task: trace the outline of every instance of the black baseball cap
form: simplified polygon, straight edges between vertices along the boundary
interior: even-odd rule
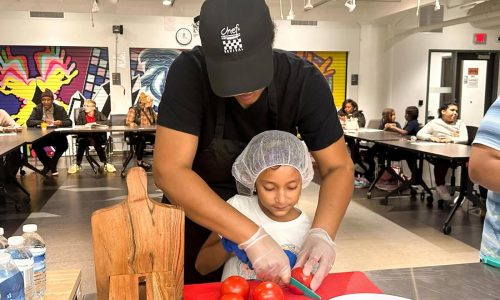
[[[249,92],[268,86],[272,80],[274,71],[272,47],[274,35],[274,25],[268,8],[264,0],[206,0],[201,9],[199,30],[203,51],[205,55],[210,84],[215,94],[222,97],[226,97]]]

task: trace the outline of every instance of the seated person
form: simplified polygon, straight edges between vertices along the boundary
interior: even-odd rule
[[[364,114],[360,111],[358,109],[358,105],[355,101],[351,99],[347,99],[342,103],[342,107],[338,112],[339,119],[343,125],[344,124],[345,124],[348,119],[357,119],[358,124],[359,128],[361,128],[365,127],[366,122]]]
[[[45,123],[49,126],[58,127],[70,127],[72,124],[65,109],[61,106],[54,103],[54,95],[51,90],[47,89],[41,94],[41,102],[33,110],[26,123],[28,127],[35,127]],[[33,143],[32,148],[43,165],[43,169],[41,172],[46,175],[51,171],[51,175],[58,175],[57,164],[61,156],[68,148],[68,142],[65,134],[55,132]],[[55,151],[53,157],[49,158],[44,148],[48,146],[54,147]]]
[[[0,109],[0,132],[8,132],[14,130],[15,130],[21,127],[15,121],[9,114],[8,112],[2,109]]]
[[[382,113],[382,117],[381,121],[379,125],[379,129],[382,130],[391,131],[390,128],[401,128],[401,127],[400,123],[396,121],[396,114],[394,109],[390,108],[385,108]]]
[[[68,174],[73,174],[78,172],[82,169],[81,165],[85,151],[90,145],[93,145],[103,166],[104,171],[109,172],[116,172],[116,168],[112,164],[108,163],[104,148],[106,144],[106,133],[79,133],[77,136],[77,143],[78,145],[76,159],[76,164],[72,165],[68,170]],[[111,125],[110,122],[104,114],[97,109],[95,101],[89,99],[84,101],[84,110],[80,110],[80,111],[75,122],[76,125],[82,125],[96,123],[106,125]]]
[[[468,134],[465,124],[460,120],[458,120],[458,104],[454,103],[446,103],[439,108],[438,113],[439,118],[429,121],[417,134],[417,138],[421,140],[431,141],[439,143],[457,143],[466,144],[468,141]],[[436,191],[441,200],[451,201],[451,196],[445,185],[445,180],[447,172],[451,165],[450,161],[445,159],[435,158],[433,159],[434,169],[434,174],[436,186]]]
[[[358,106],[356,102],[351,99],[346,99],[342,104],[342,108],[337,112],[341,123],[344,129],[354,129],[349,126],[345,124],[350,120],[357,121],[355,128],[363,128],[366,122],[364,114],[358,110]],[[363,170],[366,170],[365,166],[362,164],[362,160],[359,154],[359,144],[351,139],[345,139],[352,158],[353,162],[358,164]]]
[[[402,135],[412,136],[416,136],[420,128],[420,125],[418,121],[419,111],[416,106],[410,106],[406,108],[405,113],[406,124],[402,129],[398,127],[393,123],[388,123],[390,124],[383,127],[388,127],[384,130],[392,131],[398,133]],[[415,179],[417,168],[417,155],[409,151],[398,150],[396,151],[390,151],[389,156],[390,160],[406,160],[412,174],[412,178]]]
[[[147,126],[156,124],[157,120],[157,115],[152,106],[153,102],[152,98],[141,91],[137,105],[129,108],[126,121],[126,125],[131,127],[142,126]],[[143,168],[147,171],[151,170],[152,166],[143,160],[144,150],[147,142],[154,144],[155,136],[153,133],[134,133],[129,136],[130,142],[135,148],[137,163],[137,165]]]
[[[398,125],[397,127],[397,123],[388,123],[388,125],[384,125],[384,130],[396,132],[402,135],[416,136],[416,135],[420,128],[420,125],[418,121],[419,111],[417,107],[413,106],[408,106],[405,111],[405,115],[406,123],[402,130]],[[394,117],[395,119],[395,112]]]
[[[306,214],[295,207],[300,198],[301,192],[312,180],[314,172],[311,160],[306,146],[295,136],[287,132],[271,130],[256,135],[237,158],[232,167],[232,173],[236,181],[239,194],[232,197],[227,202],[258,225],[261,236],[269,235],[282,246],[290,261],[291,269],[295,264],[295,259],[311,226],[311,221]],[[208,238],[200,250],[196,260],[195,266],[200,274],[208,274],[224,265],[222,280],[232,275],[238,275],[248,279],[256,279],[256,272],[250,265],[246,252],[252,245],[241,244],[239,246],[213,232]],[[327,239],[329,244],[334,248],[334,243],[322,229],[311,229],[316,231]]]
[[[391,108],[385,108],[382,112],[382,118],[379,125],[379,129],[389,131],[394,131],[394,128],[401,129],[400,123],[396,121],[396,117],[395,110]],[[374,145],[366,152],[365,157],[365,161],[368,165],[368,170],[365,175],[366,179],[371,182],[375,179],[375,161],[374,159],[382,149],[383,147],[379,145]]]

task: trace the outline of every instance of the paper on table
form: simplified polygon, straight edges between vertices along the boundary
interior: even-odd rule
[[[416,145],[446,145],[447,143],[430,142],[427,142],[418,141],[414,142],[410,142],[411,144]]]

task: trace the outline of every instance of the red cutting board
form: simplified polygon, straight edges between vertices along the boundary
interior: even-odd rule
[[[361,272],[346,272],[344,273],[333,273],[328,275],[316,292],[321,298],[326,300],[340,295],[360,293],[382,293],[382,291]],[[220,298],[220,288],[221,282],[216,283],[196,284],[188,285],[184,286],[184,300],[216,300]],[[292,294],[287,288],[283,289],[285,295],[285,299],[311,299],[301,295]],[[260,282],[260,281],[249,280],[251,292]]]

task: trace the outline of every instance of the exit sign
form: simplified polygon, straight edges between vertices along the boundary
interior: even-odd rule
[[[473,43],[476,44],[486,44],[487,34],[485,33],[474,33],[473,38]]]

